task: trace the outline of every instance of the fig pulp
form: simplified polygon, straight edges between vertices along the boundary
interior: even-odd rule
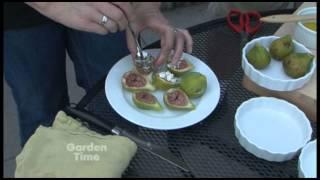
[[[164,95],[164,102],[168,108],[169,107],[170,109],[185,110],[191,110],[195,109],[195,107],[193,103],[190,100],[185,92],[178,88],[172,88],[168,90],[167,90]]]
[[[133,92],[146,90],[147,91],[154,91],[155,89],[155,88],[150,82],[150,76],[152,75],[143,75],[138,72],[134,70],[127,72],[123,75],[122,80],[122,86],[126,89]]]
[[[141,92],[137,92],[133,93],[132,98],[134,103],[137,107],[142,109],[149,110],[161,111],[163,109],[162,107],[154,95],[153,96],[150,92],[144,91],[139,91]]]
[[[193,65],[191,63],[184,59],[179,60],[176,64],[177,65],[168,64],[167,66],[169,71],[175,75],[178,76],[180,76],[187,72],[188,72],[193,69]]]

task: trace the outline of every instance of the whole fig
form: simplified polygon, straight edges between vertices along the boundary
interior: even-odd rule
[[[247,54],[247,58],[250,64],[251,64],[257,69],[263,69],[267,67],[270,63],[271,59],[269,52],[263,46],[258,43],[256,43],[249,51]]]
[[[270,51],[271,57],[277,60],[281,61],[287,56],[294,51],[294,46],[291,35],[287,35],[273,41],[270,46]]]
[[[313,58],[315,56],[309,53],[292,53],[283,60],[283,66],[285,73],[289,76],[293,78],[298,78],[303,76],[308,73],[311,67]]]

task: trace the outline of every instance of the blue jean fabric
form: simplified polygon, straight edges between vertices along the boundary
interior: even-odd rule
[[[69,103],[66,76],[66,51],[68,52],[75,66],[77,81],[78,85],[87,90],[91,88],[97,81],[105,76],[111,68],[114,63],[129,53],[126,45],[125,36],[123,32],[105,35],[105,36],[73,30],[53,22],[47,24],[35,27],[17,30],[4,31],[4,66],[5,78],[12,91],[18,109],[21,143],[22,147],[28,139],[39,125],[50,126],[52,123],[57,112]]]

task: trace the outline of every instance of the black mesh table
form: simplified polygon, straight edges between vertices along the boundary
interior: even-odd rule
[[[220,82],[221,88],[221,97],[216,109],[204,120],[197,124],[180,130],[163,131],[144,128],[133,124],[119,116],[111,107],[106,98],[104,88],[104,79],[95,85],[78,104],[78,108],[86,109],[103,120],[117,122],[121,126],[135,132],[140,136],[152,142],[169,148],[172,152],[186,163],[191,171],[187,173],[181,170],[143,150],[139,149],[137,153],[122,177],[297,177],[298,173],[297,169],[298,157],[296,157],[292,160],[280,163],[267,161],[260,159],[249,153],[240,146],[234,132],[234,116],[237,108],[242,102],[257,96],[242,87],[241,83],[243,76],[243,72],[240,66],[241,59],[240,52],[240,36],[229,29],[225,19],[218,19],[192,27],[189,29],[194,41],[194,46],[192,55],[197,57],[202,60],[210,66],[216,74]],[[272,35],[281,26],[276,24],[263,24],[261,30],[255,35],[256,37],[268,35]],[[294,10],[284,10],[262,13],[262,15],[266,15],[282,13],[292,13]],[[160,43],[157,42],[144,49],[156,48],[160,48]],[[316,135],[316,123],[311,122],[313,130],[312,140]]]

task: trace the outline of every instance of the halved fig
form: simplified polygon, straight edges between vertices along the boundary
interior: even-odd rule
[[[155,89],[155,87],[150,83],[151,75],[147,76],[148,75],[143,75],[136,71],[136,70],[132,70],[130,71],[125,73],[122,78],[122,84],[124,88],[128,90],[133,92],[142,91],[154,91]]]
[[[132,98],[134,103],[137,107],[142,109],[149,110],[161,111],[163,109],[162,107],[155,96],[149,92],[145,91],[139,91],[141,92],[137,92],[133,93]]]
[[[163,90],[167,90],[171,88],[174,88],[179,86],[179,80],[172,74],[168,71],[164,72],[161,72],[153,74],[153,80],[152,82],[154,86],[158,89]]]
[[[195,108],[194,104],[192,103],[188,97],[185,92],[178,88],[172,88],[168,90],[167,90],[164,95],[164,102],[168,108],[169,107],[170,109],[185,110],[194,110]]]
[[[174,65],[168,64],[167,66],[170,72],[177,76],[180,76],[187,72],[188,72],[193,69],[194,66],[188,61],[186,59],[182,59],[178,61],[176,65]]]

